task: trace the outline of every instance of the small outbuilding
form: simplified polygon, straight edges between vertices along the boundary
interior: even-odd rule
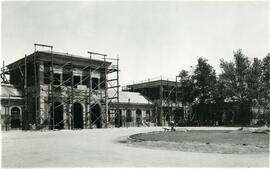
[[[116,123],[118,127],[128,127],[151,126],[155,125],[155,118],[152,118],[156,115],[155,114],[154,104],[150,101],[144,96],[137,92],[120,91],[119,94],[119,105],[114,101],[110,103],[109,110],[109,121],[115,121],[115,125]],[[117,110],[119,110],[119,112],[120,118],[117,117]],[[114,94],[112,93],[114,92],[109,92],[109,96]]]

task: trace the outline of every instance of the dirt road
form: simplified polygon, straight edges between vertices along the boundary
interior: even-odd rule
[[[46,131],[42,132],[38,131],[29,131],[25,132],[19,131],[2,132],[2,167],[12,167],[16,168],[21,167],[25,168],[42,167],[50,168],[55,167],[139,167],[268,167],[269,163],[269,155],[265,154],[246,154],[242,155],[234,154],[193,153],[175,151],[140,148],[129,146],[123,143],[118,143],[119,139],[124,138],[132,134],[146,132],[161,130],[163,128],[152,128],[135,128],[105,129],[83,130],[78,130]]]

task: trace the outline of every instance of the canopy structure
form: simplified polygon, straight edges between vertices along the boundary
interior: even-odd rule
[[[23,99],[22,95],[22,91],[17,88],[16,89],[13,85],[7,84],[1,84],[1,93],[0,98],[3,99]]]

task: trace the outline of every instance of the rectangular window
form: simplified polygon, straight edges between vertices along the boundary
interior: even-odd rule
[[[98,78],[92,78],[92,89],[94,90],[98,90],[98,84],[99,86],[98,82]]]
[[[77,85],[80,85],[80,79],[81,81],[80,76],[75,76],[77,75],[73,76],[73,80],[74,88],[77,88]]]
[[[61,74],[57,73],[54,73],[54,82],[53,80],[54,85],[60,85],[61,83]]]
[[[105,89],[105,79],[106,78],[102,77],[100,79],[100,87],[101,89]]]
[[[64,72],[63,75],[63,84],[66,86],[71,86],[71,72],[70,72],[67,70],[62,71]]]

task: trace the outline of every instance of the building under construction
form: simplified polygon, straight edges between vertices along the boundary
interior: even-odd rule
[[[113,118],[109,122],[108,113],[108,105],[113,101],[117,106],[119,99],[119,78],[118,59],[113,59],[109,58],[104,54],[88,52],[88,57],[83,57],[64,53],[54,52],[52,46],[38,44],[34,44],[35,49],[34,53],[27,55],[23,58],[2,68],[1,78],[3,83],[9,84],[12,89],[21,91],[21,95],[15,98],[20,98],[19,112],[21,129],[69,129],[98,128],[107,127],[108,124],[116,122]],[[4,105],[10,109],[13,105],[9,100],[11,94],[5,98],[1,97],[1,103],[8,102]],[[11,110],[8,110],[8,116],[2,113],[2,121],[9,124],[11,120],[5,117],[12,117]],[[41,47],[50,49],[45,51],[39,51],[36,49]],[[108,89],[112,90],[112,97],[108,96]],[[117,117],[118,108],[116,105],[116,109],[114,117]],[[111,79],[107,77],[112,74],[115,74]],[[2,90],[7,88],[4,89],[2,84]]]
[[[154,112],[151,121],[156,123],[159,126],[169,125],[169,121],[174,121],[178,122],[187,118],[189,112],[185,109],[183,107],[181,103],[181,83],[178,81],[177,76],[175,81],[173,80],[165,79],[161,77],[158,77],[130,85],[127,85],[125,89],[127,91],[138,92],[140,93],[148,99],[155,105],[154,108]]]
[[[108,58],[106,54],[102,54],[93,52],[88,52],[86,57],[79,56],[66,53],[54,52],[52,46],[38,44],[34,44],[35,49],[33,53],[6,66],[3,66],[1,74],[1,123],[4,129],[26,129],[81,129],[92,128],[150,126],[159,126],[168,125],[171,120],[178,122],[187,117],[187,114],[181,103],[181,84],[177,81],[159,78],[127,86],[123,91],[119,91],[119,58]],[[50,49],[45,51],[36,50],[41,47]]]

